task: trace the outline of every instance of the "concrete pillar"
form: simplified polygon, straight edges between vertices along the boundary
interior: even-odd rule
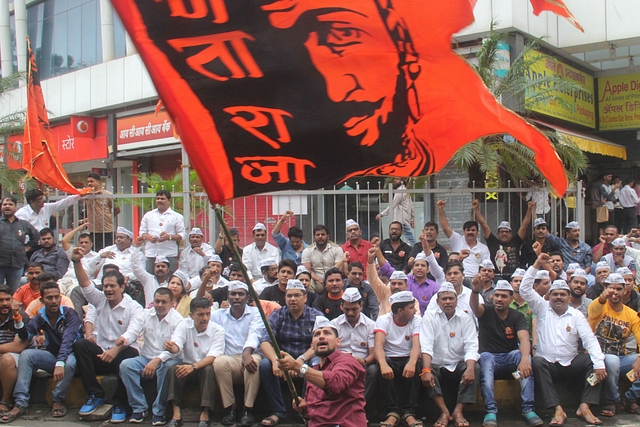
[[[114,11],[109,0],[100,0],[100,22],[101,28],[102,50],[102,62],[107,62],[115,59],[115,46],[114,23]]]
[[[3,77],[6,77],[13,73],[12,51],[11,38],[10,20],[8,0],[0,0],[0,56],[1,60],[0,67]]]
[[[27,47],[26,43],[27,31],[26,6],[26,0],[14,0],[15,32],[16,30],[16,46],[18,67],[18,71],[26,71],[28,58],[27,57]]]
[[[125,38],[126,56],[130,56],[136,54],[137,54],[137,50],[130,37],[128,33],[125,30]]]

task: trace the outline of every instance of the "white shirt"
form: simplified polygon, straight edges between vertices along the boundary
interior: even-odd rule
[[[270,258],[274,258],[278,264],[280,261],[280,249],[266,242],[262,250],[259,250],[254,242],[247,246],[243,249],[242,262],[253,277],[258,277],[262,276],[260,268],[260,262],[265,259]]]
[[[145,298],[145,307],[147,307],[153,302],[155,290],[161,287],[168,287],[168,280],[166,280],[162,283],[159,283],[156,276],[147,272],[146,267],[146,262],[144,254],[138,248],[134,248],[131,258],[131,264],[136,277],[143,286]]]
[[[196,363],[209,356],[217,357],[224,354],[225,350],[225,332],[223,328],[214,322],[209,322],[206,330],[199,334],[194,325],[193,319],[189,318],[180,324],[176,329],[172,336],[171,341],[175,342],[179,348],[183,353],[183,362],[187,364]]]
[[[127,294],[123,294],[123,300],[112,309],[103,292],[98,290],[93,286],[82,287],[83,294],[89,303],[94,305],[96,310],[96,314],[94,326],[97,331],[97,343],[103,350],[107,350],[115,346],[116,339],[128,332],[137,336],[136,332],[141,330],[144,320],[144,312],[142,307]],[[130,343],[131,347],[138,348],[137,339]]]
[[[385,334],[385,343],[383,347],[386,357],[405,357],[409,356],[412,348],[412,337],[419,335],[420,327],[420,317],[414,317],[410,322],[403,326],[397,325],[394,321],[393,314],[390,312],[378,317],[374,329],[374,333],[380,332]]]
[[[173,333],[179,325],[186,320],[172,307],[162,320],[159,319],[154,308],[143,310],[143,323],[140,330],[132,331],[127,331],[123,336],[126,340],[127,345],[137,341],[140,333],[142,334],[143,346],[139,354],[149,360],[159,356],[163,363],[175,356],[168,351],[164,350],[164,342],[170,340]]]
[[[202,279],[198,276],[193,278],[189,280],[190,287],[187,291],[191,292],[190,295],[192,298],[196,298],[197,291],[202,284]],[[229,281],[220,275],[219,280],[215,283],[211,290],[216,289],[220,287],[228,286]]]
[[[351,353],[354,357],[358,357],[364,360],[369,354],[369,349],[374,347],[374,331],[376,323],[360,312],[360,317],[353,328],[343,314],[331,321],[337,328],[340,341],[339,350],[346,353]]]
[[[252,283],[253,286],[257,294],[260,295],[265,288],[275,285],[277,282],[277,280],[272,283],[269,283],[264,277]]]
[[[550,303],[544,299],[533,290],[533,285],[538,268],[529,267],[522,280],[519,291],[521,296],[527,303],[536,316],[537,320],[538,348],[535,356],[542,356],[551,363],[558,363],[567,367],[578,353],[578,342],[580,338],[593,363],[594,369],[605,369],[604,357],[599,344],[586,319],[582,313],[570,306],[563,315],[558,315],[551,307]]]
[[[155,237],[159,237],[161,232],[165,232],[172,235],[179,234],[186,241],[186,234],[183,216],[169,208],[164,213],[160,213],[157,208],[146,213],[142,219],[139,231],[140,235],[145,234]],[[175,257],[178,255],[178,242],[168,240],[163,242],[154,243],[147,241],[145,245],[145,253],[146,257],[154,258],[158,256]]]
[[[45,203],[39,212],[35,213],[29,204],[17,210],[15,216],[20,219],[28,221],[38,231],[50,226],[49,221],[51,216],[56,212],[67,208],[75,204],[79,200],[81,196],[77,195],[72,195],[55,202],[49,203]]]
[[[463,260],[464,272],[465,277],[474,277],[478,274],[480,263],[484,260],[490,260],[490,252],[487,246],[479,241],[477,243],[473,248],[470,247],[462,235],[454,231],[449,239],[451,246],[451,252],[459,252],[464,249],[470,250],[470,255]]]
[[[605,255],[601,259],[601,261],[606,261],[610,268],[612,273],[616,273],[617,269],[623,267],[616,264],[613,258],[613,253],[610,253]],[[624,257],[623,264],[624,262],[624,267],[628,268],[630,264],[635,260],[632,256],[625,254]],[[637,268],[637,263],[636,266],[634,269]]]
[[[260,349],[260,339],[266,330],[258,309],[247,305],[242,316],[238,320],[233,316],[230,308],[221,309],[212,313],[211,320],[221,326],[225,332],[225,349],[224,354],[230,356],[235,356],[242,355],[244,349],[250,348],[255,351]]]
[[[111,245],[103,249],[98,253],[98,257],[94,258],[90,264],[92,274],[89,276],[96,276],[98,280],[102,278],[102,266],[105,264],[113,264],[118,266],[120,273],[126,276],[131,280],[135,280],[136,277],[133,271],[131,259],[133,253],[134,247],[131,246],[122,251],[119,250],[116,245]],[[106,252],[112,252],[115,254],[115,258],[102,258],[100,255]]]
[[[477,319],[470,306],[471,289],[461,285],[462,289],[460,293],[461,294],[457,294],[457,308],[470,315],[476,325],[477,325]],[[427,307],[427,311],[436,311],[440,309],[437,303],[437,293],[431,299]],[[479,304],[484,304],[484,300],[482,295],[478,294]]]
[[[452,373],[455,369],[457,364],[463,361],[479,359],[478,348],[478,339],[475,326],[471,317],[457,307],[453,316],[449,319],[439,307],[435,310],[427,310],[421,322],[420,331],[421,352],[432,356],[432,364],[443,366]]]
[[[202,243],[201,247],[200,247],[205,255],[202,256],[193,250],[190,244],[180,253],[179,264],[179,270],[183,271],[191,278],[198,277],[201,268],[207,265],[209,259],[214,253],[213,249],[208,243]]]
[[[91,272],[96,270],[93,267],[93,262],[98,255],[98,253],[92,250],[81,259],[81,263],[83,268],[89,277],[92,277]],[[68,269],[62,279],[76,279],[74,264],[70,262]],[[71,261],[71,257],[74,247],[71,247],[69,250],[65,252],[69,260]]]
[[[635,263],[636,267],[636,282],[640,284],[640,248],[635,248],[627,246],[626,251],[626,255],[628,255],[632,257]],[[628,241],[628,238],[626,236],[624,237],[625,241]],[[637,245],[634,243],[632,243],[632,245]]]
[[[630,185],[626,185],[620,190],[619,197],[619,201],[622,207],[627,208],[635,207],[640,201],[634,189],[629,186]]]

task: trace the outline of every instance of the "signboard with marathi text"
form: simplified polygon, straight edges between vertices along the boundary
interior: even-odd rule
[[[62,164],[84,161],[104,159],[108,157],[107,144],[107,118],[97,118],[73,116],[70,123],[55,125],[50,128],[51,133],[56,146],[59,158]],[[23,142],[23,134],[18,135],[12,135],[7,138],[7,166],[12,169],[22,169],[21,162]]]
[[[128,150],[168,144],[174,144],[179,142],[175,137],[175,126],[168,113],[161,110],[158,114],[152,113],[122,118],[117,119],[117,145],[119,150]]]
[[[598,78],[599,126],[599,130],[608,130],[631,129],[640,128],[640,73],[617,76]]]
[[[548,103],[539,103],[532,105],[525,100],[526,108],[543,114],[592,128],[596,128],[595,113],[594,78],[587,74],[556,59],[535,50],[531,50],[525,54],[525,60],[539,59],[526,71],[527,80],[534,81],[552,75],[560,77],[580,86],[579,90],[573,89],[559,92],[557,97],[565,102],[552,101]]]

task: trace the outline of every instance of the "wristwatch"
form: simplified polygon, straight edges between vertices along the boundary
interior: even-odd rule
[[[300,378],[304,378],[308,371],[309,367],[308,365],[304,364],[303,364],[299,371],[299,376]]]

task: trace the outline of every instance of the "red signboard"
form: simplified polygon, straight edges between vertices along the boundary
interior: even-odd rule
[[[168,113],[162,111],[157,114],[153,113],[123,118],[117,120],[117,144],[119,149],[132,149],[147,146],[174,143],[178,142],[174,135],[174,125]]]
[[[57,145],[58,155],[62,164],[91,160],[97,160],[107,158],[107,118],[98,118],[74,116],[71,123],[62,124],[50,127],[52,135]],[[8,136],[7,141],[7,155],[6,161],[8,166],[13,169],[21,169],[21,160],[23,134]]]

